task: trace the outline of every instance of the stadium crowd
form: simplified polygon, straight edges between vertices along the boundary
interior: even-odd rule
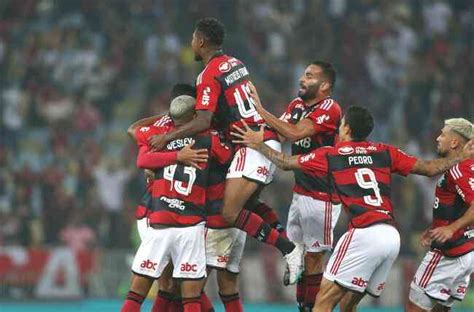
[[[246,63],[269,110],[279,115],[295,95],[297,79],[310,59],[327,59],[333,63],[338,73],[338,81],[334,96],[344,107],[354,104],[368,106],[373,112],[377,121],[373,138],[403,146],[413,154],[425,156],[435,152],[434,139],[445,118],[456,116],[474,117],[473,77],[469,72],[474,66],[474,10],[472,1],[373,1],[369,0],[295,1],[189,1],[144,0],[130,1],[89,1],[6,0],[0,3],[0,245],[48,246],[66,243],[78,249],[94,246],[127,248],[133,243],[133,211],[144,188],[143,174],[134,167],[136,151],[126,135],[127,126],[138,118],[167,110],[171,85],[179,81],[191,83],[200,71],[200,65],[194,61],[190,46],[192,25],[201,15],[214,16],[225,22],[228,34],[226,50]],[[408,241],[428,224],[434,187],[425,179],[411,179],[394,186],[398,218]],[[288,188],[289,192],[273,192],[272,204],[284,217],[287,213],[292,178],[280,178],[274,187]],[[426,215],[413,216],[414,204],[426,207]],[[412,252],[406,243],[402,252]]]

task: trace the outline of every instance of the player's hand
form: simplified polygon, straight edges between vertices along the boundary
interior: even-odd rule
[[[250,90],[249,94],[251,97],[254,103],[254,105],[258,113],[259,111],[259,113],[264,109],[261,103],[257,90],[255,86],[252,82],[248,81],[249,92]]]
[[[152,148],[152,151],[158,151],[163,149],[163,148],[169,140],[166,135],[152,135],[148,140]]]
[[[455,232],[453,228],[448,225],[449,226],[444,226],[433,229],[429,231],[430,236],[432,240],[439,241],[437,242],[443,243],[452,238],[452,237]]]
[[[152,180],[154,179],[154,172],[152,170],[146,169],[144,171],[146,182],[148,183]]]
[[[426,248],[430,246],[432,242],[432,241],[429,230],[431,229],[427,229],[421,234],[420,241],[422,246]]]
[[[177,152],[177,161],[186,165],[194,167],[198,169],[201,169],[199,165],[199,163],[206,163],[208,160],[208,150],[206,149],[192,149],[194,142],[190,143],[192,144],[187,145],[183,148]]]
[[[241,128],[233,124],[234,131],[231,132],[231,135],[237,138],[231,142],[238,144],[243,144],[251,148],[256,150],[259,144],[263,142],[264,138],[264,126],[261,124],[259,132],[250,129],[244,120],[241,120],[245,128]]]
[[[472,139],[466,143],[461,154],[461,157],[464,159],[474,159],[474,139]]]

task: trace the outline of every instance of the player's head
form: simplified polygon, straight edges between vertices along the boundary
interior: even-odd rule
[[[312,61],[307,67],[304,72],[299,81],[300,87],[297,95],[306,101],[316,99],[322,96],[326,96],[330,94],[335,84],[336,78],[336,73],[333,67],[330,63],[322,61]]]
[[[451,153],[460,151],[469,140],[474,137],[474,127],[472,123],[467,120],[463,118],[454,118],[445,120],[444,125],[439,136],[438,136],[436,140],[438,144],[437,147],[438,156],[445,157],[451,154]]]
[[[189,84],[181,83],[179,83],[174,85],[171,91],[171,98],[173,99],[181,95],[187,95],[195,98],[196,96],[196,88],[193,86]]]
[[[363,107],[359,106],[351,106],[346,110],[339,129],[340,141],[365,141],[372,131],[374,127],[374,120],[372,115],[369,110]]]
[[[203,18],[197,21],[193,35],[191,45],[195,56],[195,60],[199,61],[203,59],[203,52],[208,51],[216,51],[221,49],[224,41],[225,33],[225,27],[221,22],[214,18]]]
[[[188,95],[180,95],[172,100],[169,110],[169,114],[173,121],[176,126],[179,126],[186,123],[190,121],[194,118],[195,112],[194,105],[195,107],[195,98]]]

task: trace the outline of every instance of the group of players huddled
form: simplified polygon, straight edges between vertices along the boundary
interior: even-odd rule
[[[191,42],[196,61],[202,61],[205,67],[196,80],[195,86],[180,84],[174,86],[168,114],[145,118],[134,123],[128,131],[138,144],[137,166],[147,172],[147,190],[136,212],[141,242],[132,265],[133,278],[122,311],[138,312],[154,281],[158,278],[159,290],[151,311],[215,311],[203,290],[207,274],[215,268],[220,296],[227,312],[243,311],[238,289],[238,273],[247,234],[280,250],[287,263],[283,284],[296,284],[296,298],[299,311],[331,311],[339,304],[342,311],[354,311],[365,294],[378,297],[383,291],[387,276],[400,250],[400,238],[391,201],[391,174],[396,173],[405,176],[411,173],[428,176],[442,175],[437,185],[433,209],[433,225],[422,234],[422,244],[430,248],[417,271],[410,287],[408,311],[449,310],[455,300],[462,300],[468,287],[470,274],[474,269],[474,169],[473,124],[464,118],[447,119],[437,140],[439,159],[422,160],[406,154],[391,145],[366,141],[375,124],[371,113],[363,106],[352,106],[343,111],[331,95],[336,79],[336,72],[330,63],[319,61],[310,62],[299,80],[298,97],[290,102],[285,113],[279,119],[264,109],[247,69],[241,61],[223,53],[224,25],[214,18],[204,18],[197,22]],[[276,166],[294,172],[295,182],[286,231],[272,209],[258,199],[261,190],[272,181]],[[323,257],[333,249],[333,231],[342,207],[349,217],[349,228],[336,245],[326,265]],[[291,143],[292,157],[281,152],[281,144],[286,141]]]

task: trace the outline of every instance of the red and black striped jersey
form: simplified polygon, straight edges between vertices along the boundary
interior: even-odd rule
[[[155,224],[171,226],[191,226],[206,220],[206,213],[205,208],[209,174],[209,163],[201,164],[201,170],[178,163],[155,170],[155,179],[153,183],[152,200],[152,211],[149,217],[151,224]],[[232,156],[232,152],[229,147],[222,144],[217,133],[209,130],[194,136],[186,137],[170,141],[165,148],[166,151],[177,151],[181,149],[185,146],[194,142],[193,148],[198,149],[208,149],[210,154],[209,162],[214,160],[220,163],[227,163]]]
[[[322,147],[308,154],[301,155],[298,160],[302,170],[311,174],[328,174],[330,181],[333,185],[336,193],[350,217],[350,227],[361,228],[378,223],[385,223],[394,224],[393,211],[391,200],[391,176],[393,172],[402,175],[406,175],[410,172],[417,160],[416,158],[408,155],[393,146],[381,143],[363,142],[342,142],[333,147]]]
[[[292,143],[292,155],[299,155],[308,153],[317,148],[324,146],[334,146],[337,139],[338,130],[342,116],[342,110],[338,103],[330,97],[326,98],[311,106],[307,106],[299,96],[289,104],[287,109],[280,119],[295,125],[303,119],[310,119],[316,132],[313,136],[304,138]],[[294,192],[300,194],[324,201],[330,201],[330,189],[326,175],[318,176],[312,176],[300,170],[294,170],[295,180]]]
[[[253,101],[249,95],[250,91],[248,84],[250,80],[249,72],[243,63],[239,60],[219,52],[210,60],[204,69],[198,76],[196,80],[197,99],[196,100],[196,110],[205,110],[213,113],[212,128],[223,132],[228,140],[231,140],[230,132],[232,129],[232,125],[243,126],[241,120],[244,120],[251,128],[255,129],[260,125],[265,123],[256,110]],[[278,140],[278,137],[274,131],[267,128],[265,132],[265,140],[273,139]]]
[[[435,228],[448,225],[463,216],[474,200],[474,159],[467,159],[454,166],[444,173],[438,182],[435,193],[435,199],[433,207],[433,219],[432,228]],[[445,243],[433,242],[431,247],[438,249],[445,255],[451,257],[455,257],[463,255],[474,250],[474,226],[468,226],[454,233],[453,237]]]
[[[149,146],[148,139],[152,136],[156,134],[162,134],[167,132],[169,128],[173,123],[169,115],[163,115],[155,121],[155,123],[151,126],[138,128],[135,133],[136,142],[139,148],[145,146]],[[148,216],[151,208],[151,194],[152,190],[153,180],[146,180],[146,188],[144,192],[140,202],[136,207],[135,216],[138,220]]]

